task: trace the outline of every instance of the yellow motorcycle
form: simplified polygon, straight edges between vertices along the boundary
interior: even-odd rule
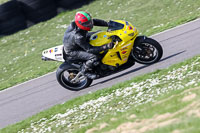
[[[104,51],[98,54],[101,58],[100,63],[91,70],[90,73],[95,73],[101,78],[118,72],[126,69],[134,65],[135,62],[149,65],[158,62],[161,58],[163,54],[163,50],[160,44],[155,40],[151,38],[144,36],[138,36],[138,30],[130,22],[119,20],[109,21],[109,26],[107,31],[99,31],[91,35],[90,39],[90,44],[94,46],[101,46],[110,42],[114,43],[114,48]],[[66,60],[66,56],[63,51],[63,44],[43,51],[42,55],[42,59],[46,61],[47,60],[61,61],[64,62],[57,70],[56,74],[57,80],[64,88],[75,91],[83,89],[91,85],[93,80],[89,78],[80,72],[83,62],[79,61],[74,61]]]

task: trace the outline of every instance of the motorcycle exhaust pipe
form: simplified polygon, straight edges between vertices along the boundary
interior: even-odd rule
[[[54,61],[54,60],[43,56],[41,57],[43,61]]]

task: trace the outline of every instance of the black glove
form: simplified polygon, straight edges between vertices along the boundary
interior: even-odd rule
[[[111,43],[105,44],[103,47],[104,50],[108,49],[112,49],[114,47],[114,43],[112,41]]]

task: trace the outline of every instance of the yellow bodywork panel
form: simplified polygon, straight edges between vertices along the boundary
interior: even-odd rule
[[[133,25],[126,21],[118,20],[116,20],[112,22],[116,22],[120,24],[121,24],[122,28],[121,29],[113,30],[103,31],[98,32],[94,34],[90,37],[90,44],[94,46],[101,46],[109,43],[112,42],[112,36],[116,36],[120,38],[121,41],[116,41],[115,44],[114,48],[109,50],[108,51],[105,55],[103,59],[102,58],[102,63],[108,65],[115,66],[119,66],[127,62],[134,44],[134,42],[138,34],[138,32],[136,28]]]
[[[94,34],[90,37],[90,44],[94,46],[101,46],[105,44],[107,44],[113,41],[111,40],[113,39],[109,38],[108,39],[107,32],[103,31],[100,31]]]

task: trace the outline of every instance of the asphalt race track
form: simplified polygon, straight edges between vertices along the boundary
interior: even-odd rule
[[[84,90],[76,92],[70,91],[63,88],[57,83],[56,79],[55,72],[46,75],[41,77],[24,83],[10,88],[6,90],[0,92],[0,128],[6,127],[8,125],[13,124],[20,121],[25,119],[41,111],[51,107],[57,104],[60,104],[66,101],[79,96],[98,90],[103,88],[112,86],[114,84],[130,79],[135,76],[154,71],[158,69],[166,68],[172,65],[185,60],[192,57],[196,55],[200,55],[200,19],[194,21],[177,27],[163,32],[153,36],[152,37],[159,41],[163,47],[164,54],[160,62],[153,65],[147,66],[137,64],[131,68],[111,76],[101,79],[94,81],[92,85],[88,88]]]

